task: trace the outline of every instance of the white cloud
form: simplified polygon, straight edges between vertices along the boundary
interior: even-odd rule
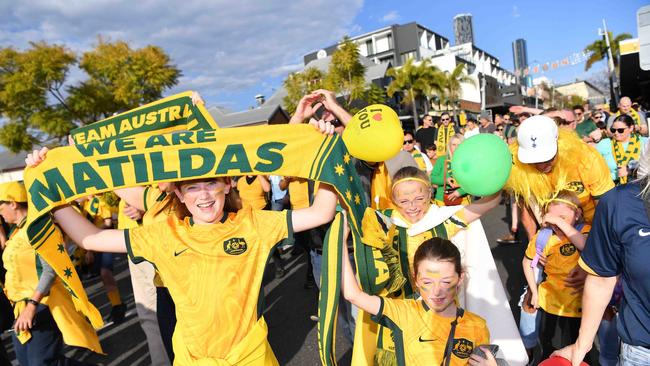
[[[303,54],[331,45],[354,28],[354,19],[361,8],[363,0],[295,1],[217,0],[152,1],[104,0],[95,1],[75,0],[64,2],[53,0],[38,0],[27,2],[1,2],[0,7],[0,46],[27,47],[29,41],[44,41],[63,44],[76,52],[82,52],[93,47],[99,35],[106,36],[113,40],[127,40],[134,48],[152,44],[162,47],[184,74],[173,93],[194,88],[206,95],[222,95],[235,94],[262,84],[265,79],[278,76],[300,68]],[[384,16],[399,16],[392,12]]]
[[[394,10],[393,10],[384,15],[381,19],[382,21],[387,22],[391,22],[396,21],[400,19],[400,16],[398,12]]]
[[[516,18],[520,17],[521,15],[520,13],[517,5],[513,5],[512,14],[513,17]]]

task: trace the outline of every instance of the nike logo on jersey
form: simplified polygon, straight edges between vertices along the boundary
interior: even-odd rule
[[[643,229],[639,229],[638,233],[640,237],[650,236],[650,231],[644,231]]]
[[[178,251],[176,251],[174,252],[174,256],[178,256],[189,249],[190,248],[185,248],[185,249]]]
[[[420,343],[421,342],[432,342],[438,340],[434,338],[435,339],[423,339],[421,335],[419,338]]]

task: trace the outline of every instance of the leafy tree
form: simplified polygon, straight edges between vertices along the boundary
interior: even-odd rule
[[[63,46],[44,43],[31,43],[29,48],[23,52],[10,48],[0,49],[0,112],[7,122],[0,130],[0,143],[13,151],[28,150],[36,143],[43,143],[64,138],[71,129],[105,118],[117,112],[134,108],[140,105],[159,99],[164,91],[177,83],[180,72],[161,48],[150,46],[134,50],[125,42],[119,41],[111,43],[100,39],[96,48],[83,54],[80,59],[72,52]],[[74,85],[66,84],[68,72],[77,62],[80,69],[85,72],[88,78]]]
[[[342,41],[337,50],[333,53],[325,80],[325,86],[330,90],[337,94],[341,94],[346,97],[344,108],[348,108],[353,100],[363,98],[365,89],[365,67],[360,61],[358,46],[346,36]]]
[[[447,105],[451,104],[454,116],[457,116],[456,109],[461,97],[462,91],[462,84],[465,83],[475,85],[475,80],[465,73],[465,64],[459,62],[451,72],[445,72],[445,76],[443,87],[445,93]]]
[[[306,94],[317,89],[324,88],[332,91],[337,94],[344,108],[353,113],[357,110],[359,105],[379,103],[386,103],[386,98],[384,89],[372,83],[365,84],[365,67],[361,61],[357,45],[346,37],[342,41],[337,51],[332,54],[331,61],[326,72],[310,67],[302,71],[289,74],[282,84],[288,94],[283,98],[283,106],[290,114],[294,113],[298,102]]]
[[[369,104],[382,104],[386,102],[386,93],[384,89],[380,87],[373,83],[371,83],[369,87],[365,92],[364,101]]]
[[[396,93],[400,91],[403,95],[403,102],[411,105],[415,127],[417,130],[419,121],[419,115],[417,111],[417,105],[416,101],[418,97],[427,95],[441,87],[440,82],[439,69],[430,65],[430,60],[426,59],[419,64],[415,64],[413,58],[409,58],[401,68],[392,68],[387,71],[387,75],[393,78],[387,89],[388,96],[391,97]]]
[[[604,37],[597,40],[586,46],[584,50],[590,54],[585,65],[585,71],[589,70],[594,64],[606,58],[607,56],[607,45]],[[633,37],[628,33],[622,33],[613,38],[613,34],[610,30],[608,37],[609,36],[610,43],[612,50],[613,61],[616,69],[618,70],[618,62],[620,51],[619,46],[619,42],[627,39],[631,39]]]
[[[287,94],[283,99],[284,108],[292,115],[295,111],[298,103],[302,97],[312,91],[323,87],[325,74],[317,68],[311,67],[299,72],[295,72],[288,75],[283,84]]]

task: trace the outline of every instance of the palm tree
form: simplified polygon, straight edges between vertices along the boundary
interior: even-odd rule
[[[589,57],[586,62],[585,67],[585,71],[589,70],[593,64],[606,58],[607,52],[607,46],[604,37],[586,46],[584,50],[585,52],[589,53]],[[618,70],[618,62],[620,51],[619,46],[619,42],[627,39],[631,39],[633,37],[628,33],[622,33],[613,38],[613,32],[608,32],[609,36],[613,60],[616,70]]]
[[[465,63],[460,63],[450,72],[445,72],[446,76],[444,83],[444,88],[447,104],[452,104],[454,119],[456,115],[456,109],[461,97],[462,85],[464,83],[475,85],[475,80],[465,73]]]
[[[388,96],[391,97],[398,92],[402,92],[404,97],[403,102],[411,104],[415,128],[419,128],[419,116],[417,110],[416,99],[420,96],[428,94],[432,87],[431,84],[435,82],[434,76],[436,68],[430,65],[430,60],[426,59],[417,65],[414,62],[413,58],[409,58],[403,66],[399,68],[392,68],[387,71],[386,75],[393,78],[387,89]]]

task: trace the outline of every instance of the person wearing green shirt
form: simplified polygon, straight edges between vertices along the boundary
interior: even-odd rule
[[[437,159],[430,176],[432,184],[437,186],[435,197],[436,204],[439,206],[445,206],[444,197],[445,191],[450,192],[449,198],[453,200],[463,196],[462,205],[466,205],[470,203],[469,195],[456,183],[453,177],[453,173],[451,167],[451,160],[454,152],[458,146],[464,139],[463,134],[454,134],[449,140],[446,154]]]
[[[592,132],[598,128],[594,122],[590,118],[586,118],[583,106],[579,105],[573,106],[573,109],[577,123],[576,130],[578,134],[584,141],[589,142],[591,141],[591,137],[589,136]]]

